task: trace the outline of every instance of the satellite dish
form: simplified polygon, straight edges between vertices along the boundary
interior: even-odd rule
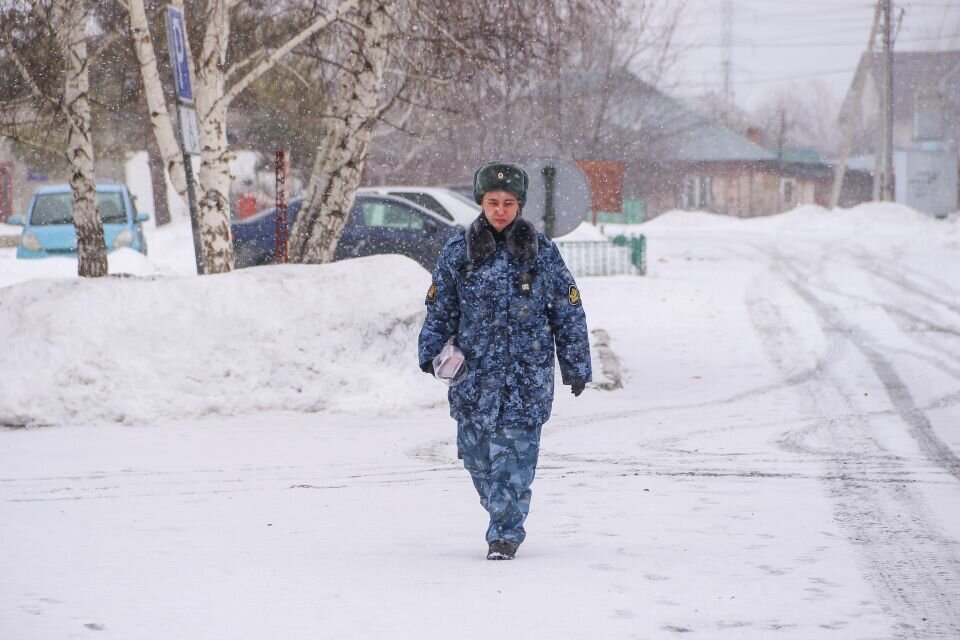
[[[580,168],[572,161],[552,158],[527,161],[521,165],[530,177],[526,203],[521,214],[549,237],[558,237],[571,232],[586,219],[591,207],[591,192],[589,182]]]

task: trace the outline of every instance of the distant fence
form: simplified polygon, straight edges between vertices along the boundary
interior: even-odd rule
[[[646,238],[642,235],[636,237],[619,236],[610,241],[557,241],[556,244],[567,266],[575,277],[584,276],[601,276],[625,274],[632,275],[646,275]]]

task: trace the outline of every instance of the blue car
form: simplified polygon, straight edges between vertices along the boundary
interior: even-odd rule
[[[73,221],[73,204],[70,186],[63,184],[43,187],[34,192],[26,216],[12,216],[7,222],[24,226],[17,249],[16,258],[28,259],[55,256],[77,256],[76,230]],[[97,183],[96,188],[96,198],[102,221],[105,243],[108,251],[127,247],[146,254],[147,246],[141,223],[149,219],[149,214],[136,211],[133,199],[125,185]]]
[[[463,227],[446,220],[437,214],[402,198],[382,195],[357,194],[335,252],[335,260],[380,254],[401,254],[413,259],[426,269],[432,271],[441,250],[449,238],[463,231]],[[249,218],[231,222],[231,230],[235,252],[235,266],[239,268],[274,263],[276,232],[275,209],[268,209]],[[288,204],[288,229],[292,229],[303,203],[301,198]]]

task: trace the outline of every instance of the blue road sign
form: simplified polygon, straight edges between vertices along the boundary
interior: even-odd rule
[[[171,5],[167,5],[166,22],[169,54],[174,72],[176,88],[178,99],[181,103],[193,103],[193,98],[190,69],[184,17],[182,11]]]

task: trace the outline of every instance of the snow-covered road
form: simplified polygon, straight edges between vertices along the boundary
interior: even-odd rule
[[[512,564],[483,561],[485,516],[457,456],[440,389],[424,376],[407,381],[400,370],[385,373],[410,401],[367,393],[364,408],[275,411],[230,415],[230,379],[245,381],[238,358],[216,365],[234,372],[216,379],[226,400],[202,418],[185,399],[183,420],[169,419],[176,407],[124,424],[105,423],[111,407],[59,403],[56,397],[0,395],[0,416],[24,415],[46,402],[77,422],[60,427],[5,430],[0,440],[0,638],[485,638],[498,634],[532,638],[959,638],[960,626],[960,281],[959,220],[932,221],[898,207],[873,206],[839,214],[810,209],[756,221],[675,212],[642,227],[651,248],[649,277],[592,278],[580,282],[591,328],[606,330],[624,373],[623,390],[592,389],[576,400],[562,389],[544,436],[527,541]],[[229,295],[277,288],[268,277],[230,277]],[[308,372],[317,395],[328,393],[334,377],[321,369]],[[11,315],[8,290],[0,289],[0,328]],[[276,282],[295,287],[298,273],[280,270]],[[304,348],[328,350],[340,331]],[[57,357],[42,345],[26,354],[37,360]],[[175,404],[166,387],[141,390]],[[414,273],[415,307],[425,288]],[[56,290],[69,307],[71,292]]]

